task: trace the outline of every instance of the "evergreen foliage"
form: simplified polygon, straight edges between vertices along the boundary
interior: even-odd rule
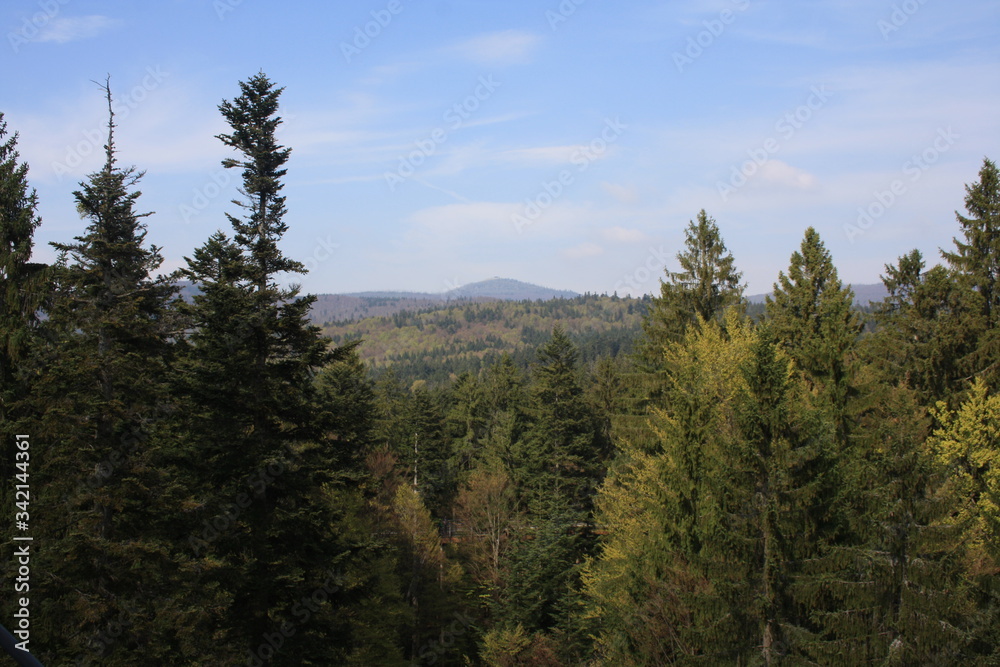
[[[32,647],[47,664],[520,665],[858,665],[996,664],[1000,655],[1000,403],[998,383],[1000,174],[989,159],[967,190],[954,250],[931,269],[916,250],[885,267],[886,298],[867,312],[856,307],[817,231],[810,227],[763,307],[749,315],[740,275],[714,221],[702,210],[686,230],[685,247],[654,300],[587,295],[544,302],[472,303],[331,327],[335,341],[307,319],[314,299],[284,284],[306,268],[281,252],[288,214],[282,187],[291,150],[278,143],[280,87],[258,72],[218,108],[230,130],[216,137],[233,152],[222,164],[243,176],[228,231],[212,232],[175,277],[160,277],[161,250],[148,242],[137,169],[119,167],[110,84],[102,85],[109,112],[104,164],[73,193],[86,227],[48,268],[31,261],[38,201],[0,114],[0,425],[3,483],[29,478],[28,465],[13,456],[11,433],[31,433]],[[188,301],[178,298],[178,278],[194,282]],[[24,503],[3,495],[8,515]]]

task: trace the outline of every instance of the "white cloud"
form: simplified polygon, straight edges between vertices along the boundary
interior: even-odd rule
[[[514,30],[507,30],[479,35],[456,45],[451,48],[463,57],[476,63],[501,65],[512,64],[524,64],[530,62],[534,51],[541,39],[538,35],[526,31]]]
[[[640,230],[630,229],[624,228],[620,226],[613,227],[601,230],[601,235],[606,239],[613,242],[624,243],[641,242],[647,240],[647,235]]]
[[[106,29],[113,27],[122,22],[102,15],[87,15],[89,16],[56,18],[41,31],[34,41],[64,43],[94,37]]]
[[[620,185],[608,182],[601,182],[602,189],[621,203],[630,204],[636,203],[638,199],[638,189],[634,186],[628,186]]]
[[[577,145],[565,145],[563,146],[549,146],[514,149],[499,152],[495,155],[498,160],[523,165],[556,165],[569,163],[575,154],[579,153],[585,147]]]
[[[604,250],[600,245],[592,242],[586,242],[562,251],[565,256],[572,259],[583,259],[597,256],[603,254]]]
[[[410,216],[409,221],[422,228],[443,235],[476,233],[480,234],[504,230],[514,231],[512,216],[519,212],[519,205],[515,203],[495,202],[471,202],[431,207],[419,210]]]
[[[776,159],[772,159],[762,164],[756,176],[762,183],[784,187],[799,189],[809,189],[815,187],[817,183],[817,179],[814,175]]]

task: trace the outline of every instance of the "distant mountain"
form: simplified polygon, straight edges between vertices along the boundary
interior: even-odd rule
[[[574,298],[581,295],[572,291],[551,289],[512,279],[495,277],[491,279],[469,284],[446,292],[445,296],[450,299],[461,298],[472,298],[485,297],[500,300],[511,301],[534,300],[546,300],[558,298]]]
[[[883,283],[877,283],[875,284],[864,284],[850,285],[855,295],[855,304],[859,306],[866,306],[871,302],[880,302],[888,294]],[[767,295],[768,297],[771,293],[766,294],[761,294],[751,295],[747,297],[748,301],[752,304],[763,304]]]
[[[341,294],[319,294],[311,312],[311,319],[317,323],[354,321],[367,317],[386,317],[402,311],[418,311],[436,307],[449,302],[534,301],[561,298],[574,298],[581,295],[570,291],[552,289],[516,280],[499,277],[470,284],[441,293],[393,291],[372,291]]]

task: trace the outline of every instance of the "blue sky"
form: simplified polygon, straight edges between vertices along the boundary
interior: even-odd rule
[[[179,267],[234,210],[238,174],[219,165],[229,153],[214,136],[227,130],[216,107],[239,94],[238,83],[261,70],[283,87],[281,141],[293,149],[285,188],[289,211],[283,250],[312,269],[299,283],[310,293],[397,289],[437,292],[497,275],[580,292],[652,293],[683,243],[683,229],[703,207],[717,222],[751,293],[768,291],[811,224],[819,231],[846,282],[876,282],[885,265],[916,246],[934,263],[958,230],[954,212],[963,209],[964,184],[975,181],[984,157],[1000,159],[1000,12],[995,0],[867,0],[654,2],[587,0],[397,0],[267,3],[257,0],[169,0],[143,3],[72,0],[8,0],[0,9],[3,34],[0,103],[40,197],[43,223],[36,236],[36,255],[46,262],[54,257],[48,241],[67,241],[84,230],[71,195],[85,175],[99,168],[106,109],[96,81],[109,75],[118,110],[120,161],[147,171],[141,184],[150,240],[163,248],[165,271]]]

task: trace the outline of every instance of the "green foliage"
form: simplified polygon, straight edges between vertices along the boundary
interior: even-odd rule
[[[727,249],[715,221],[702,209],[697,216],[697,222],[691,221],[685,231],[685,250],[676,254],[681,270],[676,272],[666,271],[667,281],[661,281],[660,297],[654,298],[647,317],[643,320],[644,342],[643,355],[647,360],[655,361],[665,343],[679,340],[687,329],[700,318],[707,321],[720,317],[726,308],[743,304],[742,274],[735,269],[734,259]]]
[[[917,391],[926,405],[962,390],[963,380],[969,370],[967,359],[975,348],[980,328],[970,326],[970,315],[978,311],[979,295],[963,287],[955,273],[939,265],[925,272],[923,259],[918,250],[899,258],[897,265],[886,265],[886,275],[882,278],[889,293],[884,302],[876,306],[877,333],[866,341],[868,356],[889,382],[902,381]]]
[[[863,325],[853,306],[853,292],[842,284],[829,254],[815,229],[811,227],[806,230],[800,250],[793,253],[787,275],[780,271],[772,296],[766,298],[767,320],[782,345],[811,384],[815,385],[825,397],[842,443],[846,441],[849,428],[848,403],[852,394],[852,355]]]
[[[242,171],[241,214],[228,216],[232,232],[211,234],[180,273],[198,288],[186,304],[157,272],[162,260],[138,211],[140,171],[117,166],[111,93],[105,164],[73,193],[87,230],[71,243],[56,243],[60,260],[49,268],[30,262],[37,201],[0,115],[0,419],[5,481],[13,474],[9,434],[16,428],[32,435],[32,643],[50,664],[254,664],[323,665],[996,664],[1000,651],[1000,398],[992,393],[1000,363],[999,173],[988,159],[967,192],[955,250],[929,271],[916,250],[885,267],[888,297],[863,318],[812,227],[764,306],[749,317],[740,277],[714,221],[702,210],[686,231],[686,247],[654,300],[593,296],[537,302],[466,302],[329,327],[335,342],[309,321],[314,299],[279,281],[305,269],[280,251],[287,213],[282,181],[291,150],[276,141],[281,90],[259,72],[218,108],[231,130],[217,137],[235,153],[222,164]]]
[[[637,334],[648,299],[624,299],[604,296],[587,295],[570,299],[556,299],[544,302],[453,303],[417,311],[402,311],[391,316],[367,318],[359,321],[324,325],[323,330],[336,343],[362,339],[361,357],[380,372],[391,366],[397,377],[407,386],[420,379],[427,381],[430,388],[442,388],[463,373],[478,375],[506,355],[522,370],[528,369],[535,360],[539,348],[546,343],[554,326],[562,326],[578,348],[581,362],[590,363],[603,356],[616,356],[628,353]]]
[[[41,658],[57,662],[90,654],[96,637],[111,623],[124,623],[126,629],[118,641],[102,650],[106,664],[130,664],[164,642],[180,642],[179,618],[196,621],[200,617],[174,596],[173,579],[183,567],[163,526],[174,514],[167,501],[167,483],[161,467],[162,457],[155,438],[172,406],[166,390],[166,366],[171,359],[168,305],[174,290],[165,280],[150,277],[162,261],[157,248],[145,246],[144,215],[134,211],[140,194],[134,187],[142,174],[117,166],[111,92],[105,85],[109,116],[104,167],[89,177],[74,194],[80,213],[88,223],[85,234],[71,244],[52,244],[62,253],[53,271],[53,288],[34,361],[40,371],[31,384],[28,407],[34,412],[29,431],[39,443],[33,454],[45,464],[33,474],[35,533],[46,546],[38,552],[34,564],[36,595],[44,610],[34,639],[45,648]]]

